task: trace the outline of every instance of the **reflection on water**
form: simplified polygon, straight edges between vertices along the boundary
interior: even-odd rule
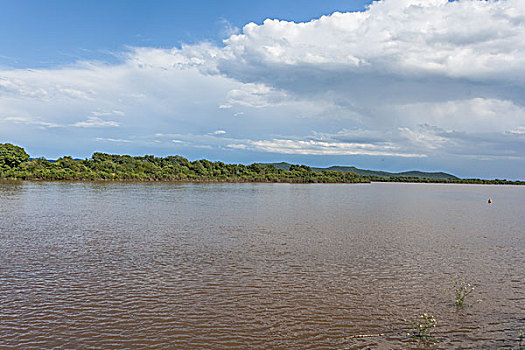
[[[405,336],[413,319],[422,312],[434,313],[438,321],[435,349],[482,349],[516,345],[517,333],[525,323],[525,187],[401,184],[339,185],[235,184],[67,183],[18,182],[0,184],[0,348],[132,348],[149,347],[242,349],[366,349],[425,348]],[[456,310],[450,281],[459,274],[478,286],[466,308]],[[351,338],[355,335],[384,333],[381,337]]]

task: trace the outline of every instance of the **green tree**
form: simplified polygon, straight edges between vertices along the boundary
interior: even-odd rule
[[[9,143],[0,144],[0,169],[5,169],[5,170],[18,167],[21,164],[29,160],[29,156],[22,147],[16,146]]]

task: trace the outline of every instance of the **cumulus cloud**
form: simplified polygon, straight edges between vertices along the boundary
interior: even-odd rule
[[[525,57],[525,43],[521,39],[525,34],[525,4],[519,0],[491,1],[467,0],[450,2],[446,0],[385,0],[372,3],[365,12],[336,13],[305,23],[299,23],[277,20],[266,20],[261,26],[251,23],[245,26],[242,33],[234,35],[225,41],[226,46],[220,56],[218,64],[221,69],[242,78],[255,78],[262,68],[291,67],[308,68],[308,73],[314,75],[317,71],[345,73],[349,75],[361,72],[367,73],[374,72],[404,76],[425,76],[429,74],[455,78],[480,79],[513,79],[523,80]]]

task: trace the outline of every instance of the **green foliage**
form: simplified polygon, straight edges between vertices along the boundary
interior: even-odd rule
[[[424,179],[417,177],[387,177],[360,175],[345,168],[341,170],[336,167],[325,169],[313,168],[303,165],[288,165],[288,163],[266,164],[254,163],[248,166],[240,164],[227,164],[220,162],[214,162],[204,159],[192,161],[180,156],[170,156],[163,158],[150,155],[134,157],[127,155],[114,155],[97,152],[93,154],[91,158],[83,160],[76,160],[68,156],[61,157],[53,163],[42,158],[30,160],[23,148],[7,144],[0,144],[0,178],[44,180],[93,180],[116,181],[171,181],[272,182],[299,183],[368,183],[372,181],[420,182],[475,183],[469,180],[439,179]],[[503,180],[478,180],[484,183],[502,183],[525,184],[525,182],[511,182]]]
[[[455,296],[455,305],[458,307],[462,307],[465,301],[466,297],[472,293],[475,289],[475,286],[473,286],[469,283],[467,283],[464,279],[457,277],[451,282],[454,290]]]
[[[6,170],[16,168],[21,164],[29,160],[29,156],[22,147],[16,146],[9,143],[0,144],[0,170]]]
[[[313,172],[308,166],[298,165],[288,171],[277,168],[273,165],[255,163],[247,166],[240,164],[227,164],[220,162],[212,162],[205,159],[190,161],[180,156],[171,156],[164,158],[149,155],[134,157],[127,155],[114,155],[96,152],[90,159],[76,160],[68,156],[61,157],[53,163],[43,159],[36,159],[28,161],[29,157],[21,158],[16,169],[10,167],[8,171],[0,172],[0,178],[34,179],[39,180],[88,180],[131,181],[201,181],[256,182],[318,183],[328,182],[335,183],[347,183],[370,182],[366,179],[350,173],[344,174],[338,171],[322,172]]]
[[[413,325],[412,329],[413,329],[412,333],[408,333],[407,335],[418,339],[425,340],[434,337],[430,334],[433,328],[435,328],[437,323],[435,318],[431,315],[425,313],[420,315],[417,321]]]
[[[412,177],[396,176],[387,177],[372,175],[368,176],[363,176],[373,182],[394,182],[417,183],[436,183],[459,184],[486,184],[509,185],[525,185],[525,181],[514,181],[502,179],[495,179],[491,180],[481,179],[453,179],[431,178]]]

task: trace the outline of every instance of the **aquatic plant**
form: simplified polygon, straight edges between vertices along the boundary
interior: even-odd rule
[[[426,340],[433,337],[430,333],[433,328],[435,328],[437,323],[435,317],[426,313],[419,315],[418,320],[414,323],[412,328],[413,330],[412,332],[407,334],[407,335],[417,339]]]
[[[475,286],[473,286],[464,279],[462,278],[456,277],[452,282],[455,294],[455,305],[458,307],[462,307],[465,301],[466,297],[472,293],[475,289]]]

